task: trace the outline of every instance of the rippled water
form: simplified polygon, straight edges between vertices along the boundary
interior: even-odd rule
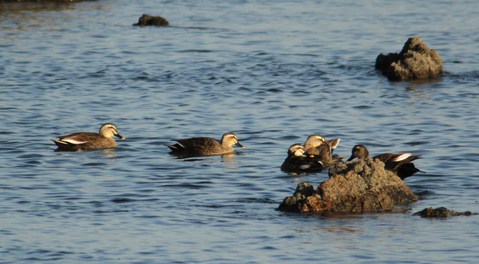
[[[267,263],[336,262],[340,263],[377,262],[429,263],[436,262],[478,262],[479,228],[478,216],[428,220],[416,217],[411,214],[426,207],[445,206],[453,210],[478,212],[479,110],[478,72],[479,1],[417,1],[360,3],[355,1],[109,1],[105,0],[18,10],[9,5],[0,5],[0,262],[93,263]],[[343,139],[336,153],[348,156],[353,145],[361,143],[368,145],[372,153],[411,151],[424,157],[415,164],[427,173],[408,178],[405,182],[422,197],[405,214],[369,214],[337,218],[283,213],[275,210],[283,198],[291,194],[299,182],[308,181],[316,185],[327,178],[326,172],[296,178],[278,170],[290,144],[303,141],[312,132]],[[428,83],[391,83],[373,69],[374,61],[378,53],[397,52],[409,36],[420,36],[442,56],[447,73],[442,80]],[[220,137],[225,131],[234,131],[246,148],[231,157],[217,156],[182,160],[170,156],[165,145],[175,138],[202,136]],[[115,122],[126,139],[115,150],[73,153],[55,152],[51,138],[76,131],[96,131],[103,122]],[[143,13],[165,16],[173,26],[165,28],[140,28],[132,26]]]

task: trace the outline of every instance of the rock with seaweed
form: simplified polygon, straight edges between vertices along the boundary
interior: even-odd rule
[[[458,212],[451,210],[450,210],[445,207],[440,207],[436,208],[428,207],[430,208],[426,208],[421,211],[415,213],[412,215],[419,216],[426,218],[446,218],[452,216],[469,216],[474,215],[472,212],[468,211],[462,212]]]
[[[375,68],[381,71],[389,80],[396,81],[432,80],[441,77],[443,73],[443,66],[441,57],[437,51],[428,47],[424,41],[420,38],[409,38],[404,45],[400,53],[379,54],[376,59]]]
[[[354,162],[338,163],[330,167],[328,179],[315,188],[310,183],[300,183],[297,187],[293,195],[286,197],[280,205],[278,209],[282,211],[306,213],[365,213],[388,212],[392,211],[396,206],[407,205],[417,200],[417,197],[405,183],[398,176],[384,168],[384,163],[378,160],[367,159]]]

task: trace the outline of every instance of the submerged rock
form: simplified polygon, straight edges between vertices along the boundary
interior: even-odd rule
[[[329,172],[330,178],[319,185],[316,189],[308,183],[302,183],[298,185],[294,194],[285,198],[278,209],[282,211],[308,213],[367,213],[392,211],[395,206],[408,204],[417,200],[416,196],[411,190],[398,176],[384,168],[384,164],[380,161],[368,158],[357,162],[343,163],[338,163],[332,166]]]
[[[444,207],[440,207],[433,209],[431,206],[430,208],[426,208],[421,211],[415,213],[412,215],[428,218],[442,218],[452,216],[469,216],[473,215],[473,213],[469,211],[463,212],[456,212],[448,209]]]
[[[138,23],[134,24],[136,26],[168,26],[169,24],[169,22],[164,18],[160,16],[153,16],[146,14],[144,14],[139,18]]]
[[[389,80],[398,81],[427,80],[430,79],[435,79],[439,77],[443,74],[443,69],[442,60],[438,52],[428,47],[421,38],[409,38],[404,45],[404,46],[400,53],[391,53],[387,55],[379,54],[376,59],[375,68],[381,71]]]

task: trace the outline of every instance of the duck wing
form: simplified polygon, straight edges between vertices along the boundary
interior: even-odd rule
[[[168,145],[173,154],[188,155],[203,155],[205,150],[214,149],[222,146],[219,141],[215,139],[206,137],[195,137],[197,138],[180,139],[176,140],[176,144]]]
[[[312,158],[306,157],[292,157],[288,156],[284,161],[282,165],[281,166],[281,170],[285,172],[299,173],[303,173],[320,172],[323,170],[323,164],[318,160]]]
[[[331,152],[333,152],[333,150],[337,148],[340,143],[341,139],[339,138],[334,138],[336,139],[327,140],[326,142],[331,148]]]
[[[74,133],[67,135],[58,137],[58,138],[51,141],[55,142],[58,146],[71,145],[81,145],[89,142],[99,137],[100,136],[96,133],[90,132],[76,132],[78,133]]]
[[[376,159],[378,159],[385,163],[386,168],[391,170],[396,169],[400,166],[401,166],[409,163],[421,157],[418,155],[413,155],[410,153],[402,153],[398,154],[388,153],[383,153],[385,154],[381,154],[374,157]]]
[[[418,155],[413,155],[410,153],[402,153],[398,154],[388,153],[384,153],[373,157],[382,161],[385,163],[385,168],[389,170],[394,171],[403,180],[408,177],[411,176],[417,172],[424,172],[415,167],[415,165],[411,162],[421,157]]]

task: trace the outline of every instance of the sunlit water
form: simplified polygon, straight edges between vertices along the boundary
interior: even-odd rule
[[[404,2],[306,1],[111,1],[105,0],[41,8],[31,7],[23,11],[0,5],[0,229],[0,262],[91,263],[301,263],[321,261],[339,263],[392,263],[475,262],[479,260],[479,216],[442,219],[422,219],[411,214],[426,207],[444,206],[454,210],[479,212],[479,90],[479,49],[479,1],[408,1]],[[372,153],[409,151],[423,156],[415,165],[427,172],[407,179],[407,184],[422,198],[403,214],[367,214],[339,218],[284,213],[275,210],[284,197],[291,195],[299,182],[306,181],[316,185],[327,178],[326,172],[296,178],[278,170],[290,144],[303,141],[312,132],[343,139],[336,152],[346,157],[354,144],[366,144]],[[374,60],[379,53],[398,52],[409,36],[420,36],[442,56],[447,73],[441,81],[418,84],[390,82],[374,70]],[[197,136],[219,137],[226,131],[234,131],[246,147],[230,158],[218,156],[181,160],[170,156],[166,146],[172,139]],[[54,152],[53,137],[77,131],[96,131],[103,122],[114,122],[126,139],[114,150],[74,153]],[[165,16],[172,27],[162,28],[132,26],[143,13]]]

